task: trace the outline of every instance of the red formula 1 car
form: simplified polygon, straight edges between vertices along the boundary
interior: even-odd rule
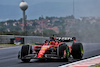
[[[18,56],[18,58],[22,60],[24,62],[28,62],[32,59],[62,59],[68,61],[68,60],[70,56],[71,55],[72,55],[74,59],[81,59],[83,56],[83,47],[82,43],[76,43],[76,39],[74,36],[73,38],[69,37],[55,37],[57,38],[49,41],[47,39],[44,44],[36,43],[36,45],[35,45],[33,50],[32,47],[33,46],[27,45],[23,45],[21,49],[21,51],[19,51]]]

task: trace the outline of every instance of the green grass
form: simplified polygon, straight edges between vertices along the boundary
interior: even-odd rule
[[[93,66],[96,67],[100,67],[100,64],[95,65],[97,66]]]
[[[34,45],[36,44],[32,44],[30,45]]]
[[[89,67],[100,67],[100,63],[92,66]]]
[[[5,48],[18,46],[22,46],[22,43],[21,45],[9,44],[0,44],[0,48]]]

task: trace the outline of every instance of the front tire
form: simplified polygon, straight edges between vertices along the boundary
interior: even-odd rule
[[[69,56],[69,52],[68,47],[67,45],[60,45],[59,48],[59,55],[61,58],[62,56],[64,61],[68,61]]]
[[[28,45],[23,45],[21,49],[21,57],[22,59],[20,59],[24,62],[30,62],[31,59],[23,59],[25,56],[29,54],[32,54],[32,46]]]

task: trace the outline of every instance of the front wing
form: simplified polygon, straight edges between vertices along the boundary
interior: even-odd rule
[[[44,54],[42,58],[38,58],[38,54],[34,53],[35,54],[30,54],[25,56],[21,58],[18,59],[64,59],[54,54]]]

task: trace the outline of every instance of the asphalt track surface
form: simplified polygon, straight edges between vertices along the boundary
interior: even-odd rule
[[[18,51],[19,51],[21,47],[14,47],[10,48],[6,48],[0,49],[0,67],[57,67],[62,65],[71,63],[76,61],[80,61],[77,59],[70,58],[69,61],[70,62],[67,62],[59,60],[53,60],[41,61],[36,59],[32,59],[29,63],[24,63],[19,59],[17,57]],[[84,43],[83,46],[84,50],[84,54],[83,59],[84,59],[98,55],[100,55],[100,44],[98,43],[90,44],[92,43]]]

